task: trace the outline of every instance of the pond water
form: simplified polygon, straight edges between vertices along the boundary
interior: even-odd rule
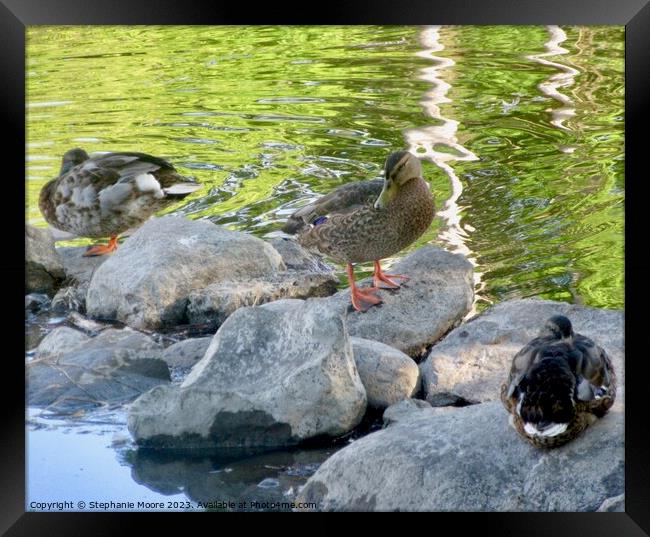
[[[604,308],[623,308],[624,144],[624,27],[463,26],[441,27],[49,27],[28,27],[26,68],[27,80],[26,217],[31,224],[46,225],[36,205],[41,186],[57,174],[63,152],[77,146],[89,151],[141,151],[169,159],[183,174],[195,177],[204,188],[163,212],[201,218],[266,238],[277,234],[288,213],[345,182],[381,177],[383,161],[392,150],[407,148],[422,157],[424,174],[435,194],[438,216],[428,232],[400,256],[428,242],[465,255],[476,265],[476,312],[505,299],[534,296]],[[53,483],[63,491],[86,490],[69,453],[96,453],[98,462],[82,465],[98,488],[103,476],[119,479],[131,496],[187,498],[192,474],[222,490],[234,490],[213,473],[223,467],[218,456],[178,465],[174,460],[137,463],[139,452],[113,446],[102,426],[50,421],[48,425],[32,423],[29,434],[30,490],[56,497]],[[285,493],[298,483],[285,478],[286,468],[320,463],[326,451],[276,453],[276,463],[248,457],[240,465],[242,487],[255,487],[267,477]],[[123,415],[112,414],[111,427],[125,435]],[[156,478],[156,465],[179,478]],[[253,469],[273,464],[284,469],[258,472]],[[358,275],[373,269],[364,265]]]

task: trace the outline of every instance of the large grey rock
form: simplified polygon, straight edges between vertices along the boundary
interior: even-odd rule
[[[539,450],[520,438],[509,424],[508,415],[499,401],[457,408],[412,412],[412,418],[400,420],[347,446],[328,459],[309,480],[298,496],[297,502],[315,502],[320,510],[403,511],[596,511],[606,499],[624,493],[624,416],[621,396],[606,416],[598,421],[572,442],[553,450]]]
[[[409,398],[417,391],[419,373],[418,366],[409,356],[394,348],[379,342],[353,337],[352,342],[354,357],[359,375],[367,393],[368,405],[375,408],[385,408],[401,400]]]
[[[50,230],[35,227],[30,225],[25,225],[25,260],[26,282],[26,293],[44,293],[52,296],[65,277],[63,265],[56,251],[53,238]]]
[[[329,296],[337,291],[337,279],[331,274],[320,272],[312,272],[288,270],[261,279],[246,281],[230,281],[213,284],[203,289],[193,291],[188,295],[187,317],[190,324],[202,325],[215,329],[223,323],[228,316],[241,307],[258,305],[284,298],[301,298]]]
[[[504,301],[452,331],[439,343],[434,346],[427,358],[420,366],[425,397],[434,405],[453,404],[459,400],[469,402],[483,402],[499,399],[500,387],[508,375],[514,355],[528,342],[538,334],[546,319],[555,314],[565,315],[571,320],[575,331],[593,339],[606,350],[612,359],[619,381],[624,375],[623,359],[624,343],[623,313],[619,311],[590,308],[561,302],[533,299]]]
[[[166,325],[180,324],[184,321],[188,295],[192,290],[204,288],[213,283],[229,280],[236,281],[265,277],[285,268],[280,255],[268,243],[250,235],[225,229],[205,220],[190,220],[173,216],[149,220],[121,245],[94,273],[87,293],[87,311],[91,317],[116,319],[136,328],[154,328]]]
[[[259,446],[273,447],[295,444],[306,439],[321,436],[340,436],[360,423],[366,407],[365,390],[359,378],[342,317],[329,308],[326,299],[293,300],[287,299],[259,306],[239,309],[229,317],[216,333],[203,359],[196,365],[180,386],[160,386],[143,395],[132,404],[128,418],[128,429],[140,445],[159,445],[185,447],[209,446],[226,447]]]
[[[127,328],[122,330],[108,329],[92,339],[70,328],[59,328],[48,335],[40,344],[35,359],[26,365],[29,404],[35,406],[45,406],[63,411],[68,411],[110,403],[122,403],[130,401],[155,385],[169,382],[170,378],[168,366],[160,357],[161,351],[158,344],[146,335]]]
[[[176,368],[191,368],[203,357],[211,341],[212,337],[203,337],[201,338],[191,338],[181,341],[170,346],[165,349],[162,355],[162,359],[171,367]]]
[[[342,312],[347,312],[347,324],[350,335],[381,342],[398,349],[412,357],[417,357],[452,328],[468,313],[473,301],[473,266],[461,254],[453,254],[433,246],[425,246],[412,253],[390,268],[388,273],[405,274],[411,278],[398,290],[383,290],[378,292],[384,301],[382,305],[373,307],[362,313],[351,310],[349,290],[340,291],[330,299],[333,307]],[[369,278],[361,281],[362,285],[371,283]]]

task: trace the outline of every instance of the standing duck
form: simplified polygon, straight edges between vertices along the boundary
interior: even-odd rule
[[[117,236],[124,231],[141,224],[157,211],[199,189],[201,185],[178,174],[171,164],[160,158],[141,153],[124,152],[103,154],[91,157],[83,150],[77,148],[65,152],[59,176],[46,184],[40,192],[39,207],[46,221],[55,228],[81,236],[95,238],[110,236],[109,245],[96,245],[85,252],[84,256],[104,255],[117,249]]]
[[[616,376],[610,359],[605,351],[592,340],[580,334],[574,333],[569,318],[558,315],[549,318],[539,336],[531,341],[514,356],[508,381],[501,387],[501,400],[512,416],[511,421],[518,433],[535,446],[548,448],[557,447],[570,441],[583,431],[588,425],[606,413],[614,402],[616,394]]]
[[[407,151],[400,151],[390,154],[386,161],[384,179],[355,182],[344,185],[300,209],[290,216],[283,229],[286,233],[297,234],[298,243],[309,249],[316,250],[338,262],[347,264],[347,273],[351,291],[351,302],[356,311],[367,311],[371,306],[383,302],[376,292],[379,288],[395,289],[400,287],[400,282],[408,280],[406,275],[383,273],[380,264],[381,259],[394,255],[412,243],[428,229],[435,215],[434,199],[428,185],[422,177],[422,169],[419,159]],[[353,264],[374,261],[373,287],[361,289],[355,284]]]

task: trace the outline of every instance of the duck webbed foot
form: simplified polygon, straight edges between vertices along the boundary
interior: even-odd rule
[[[383,273],[379,261],[375,261],[374,263],[373,284],[375,288],[394,289],[400,288],[400,281],[405,282],[409,280],[408,276],[401,274],[387,274]]]
[[[364,312],[374,305],[382,303],[382,299],[376,295],[377,288],[373,287],[362,289],[358,288],[355,282],[352,264],[348,264],[347,269],[348,278],[350,285],[351,300],[353,308],[357,311]]]
[[[114,251],[117,249],[117,236],[112,236],[109,241],[108,245],[95,245],[89,248],[83,255],[84,257],[105,255]]]
[[[356,287],[351,290],[351,299],[354,309],[361,312],[364,312],[374,305],[379,304],[383,302],[381,298],[375,294],[372,288],[362,290]]]

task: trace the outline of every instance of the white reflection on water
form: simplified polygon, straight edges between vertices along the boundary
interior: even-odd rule
[[[457,202],[463,190],[463,185],[449,163],[453,161],[478,161],[478,156],[457,142],[456,134],[459,122],[453,119],[443,117],[439,105],[452,102],[447,93],[451,86],[440,77],[439,71],[453,67],[456,63],[453,59],[436,56],[435,53],[444,50],[444,45],[440,42],[439,25],[424,29],[421,35],[421,42],[426,49],[418,52],[418,56],[435,61],[434,65],[421,69],[420,78],[431,83],[433,87],[425,95],[421,103],[426,114],[435,119],[437,124],[426,127],[406,130],[404,134],[410,151],[420,157],[428,159],[445,172],[451,181],[452,194],[446,201],[444,207],[436,213],[445,223],[439,233],[439,239],[447,243],[451,252],[463,254],[476,268],[476,259],[464,240],[474,228],[461,226],[460,208]],[[481,281],[482,273],[475,270],[474,275],[475,294],[473,307],[466,317],[472,317],[476,312],[477,298],[484,285]]]
[[[575,107],[571,98],[559,91],[559,88],[571,87],[575,82],[574,77],[581,73],[576,69],[564,64],[544,59],[547,57],[568,54],[568,50],[560,46],[567,38],[566,33],[558,26],[551,25],[546,27],[549,33],[549,39],[545,44],[546,52],[527,56],[531,60],[546,66],[557,68],[560,72],[552,74],[547,80],[538,84],[538,89],[544,94],[561,103],[561,107],[549,110],[552,117],[551,124],[563,130],[570,131],[571,129],[563,124],[567,119],[575,115]],[[568,148],[561,149],[565,152],[572,152],[574,148]]]

